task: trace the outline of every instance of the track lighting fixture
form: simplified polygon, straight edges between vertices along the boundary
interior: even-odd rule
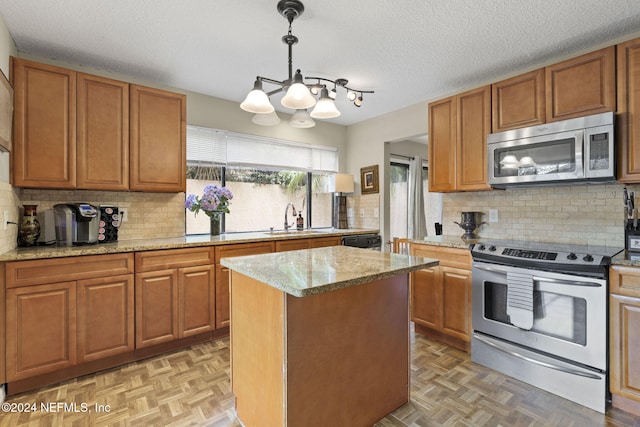
[[[375,93],[371,91],[354,89],[347,86],[349,80],[340,78],[335,80],[318,77],[303,77],[300,68],[293,75],[292,56],[292,46],[298,42],[298,38],[292,34],[292,22],[304,12],[304,6],[300,0],[280,0],[277,5],[278,12],[289,21],[288,33],[281,39],[288,47],[288,78],[281,81],[259,76],[257,76],[254,86],[240,106],[244,110],[258,115],[271,114],[271,120],[262,120],[258,117],[254,117],[253,122],[259,124],[272,125],[275,121],[273,115],[275,110],[270,100],[270,96],[280,92],[286,91],[285,95],[281,100],[281,104],[285,107],[296,111],[289,123],[296,127],[310,127],[316,125],[312,118],[323,119],[338,117],[342,113],[336,108],[335,101],[338,87],[344,88],[347,92],[347,98],[359,108],[362,104],[362,93]],[[263,83],[273,84],[280,87],[268,92],[264,92]],[[327,84],[333,84],[331,91],[327,88]],[[306,110],[314,106],[310,114]],[[314,98],[320,93],[319,99]]]

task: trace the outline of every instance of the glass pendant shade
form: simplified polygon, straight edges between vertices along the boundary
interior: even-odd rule
[[[252,123],[263,126],[274,126],[280,123],[280,119],[274,110],[273,112],[264,114],[255,114],[252,119]]]
[[[250,91],[244,101],[240,105],[241,109],[252,113],[263,114],[270,113],[275,110],[272,104],[270,103],[268,95],[262,90],[262,83],[258,80],[255,81],[253,90]]]
[[[310,128],[315,126],[315,122],[309,115],[307,111],[303,109],[298,109],[292,116],[289,123],[292,127],[301,128]]]
[[[334,101],[330,98],[328,94],[328,90],[324,88],[321,93],[321,97],[316,104],[314,110],[310,113],[311,117],[321,119],[335,118],[341,115],[340,111],[336,107]]]
[[[287,91],[286,95],[282,98],[281,102],[284,107],[296,110],[309,108],[315,105],[316,100],[312,95],[308,87],[303,83],[302,76],[298,71],[294,77],[294,81]]]

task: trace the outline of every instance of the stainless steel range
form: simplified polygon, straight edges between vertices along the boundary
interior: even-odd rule
[[[612,257],[623,249],[616,248],[505,241],[477,243],[471,249],[473,258],[472,279],[472,316],[473,330],[471,360],[598,411],[604,414],[609,399],[608,382],[608,267]]]

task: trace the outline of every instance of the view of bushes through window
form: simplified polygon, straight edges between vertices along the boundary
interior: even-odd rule
[[[230,207],[230,214],[224,214],[225,232],[269,231],[272,226],[276,231],[284,228],[285,209],[288,203],[293,203],[297,212],[301,212],[305,222],[305,228],[310,224],[307,215],[310,199],[311,216],[310,223],[313,228],[331,227],[332,194],[327,191],[329,175],[298,171],[270,170],[250,168],[211,166],[187,166],[187,194],[195,194],[200,197],[205,186],[211,184],[226,185],[234,194]],[[186,220],[186,234],[203,234],[209,232],[209,217],[201,211],[196,217],[192,212],[185,210]],[[295,219],[289,209],[287,221],[295,227]]]

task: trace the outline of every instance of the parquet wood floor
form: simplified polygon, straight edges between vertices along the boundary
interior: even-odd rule
[[[190,348],[70,381],[34,392],[9,397],[6,402],[18,404],[34,404],[49,403],[76,404],[78,413],[60,407],[59,412],[13,413],[0,413],[0,426],[192,426],[237,427],[242,425],[235,419],[229,377],[229,339],[225,338],[216,341],[197,345]],[[412,335],[411,402],[377,423],[375,427],[486,426],[577,426],[629,426],[640,427],[640,418],[616,409],[611,409],[603,415],[471,362],[468,354],[418,335]],[[108,412],[96,412],[95,404],[111,407]],[[83,412],[83,403],[87,405],[88,412]]]

